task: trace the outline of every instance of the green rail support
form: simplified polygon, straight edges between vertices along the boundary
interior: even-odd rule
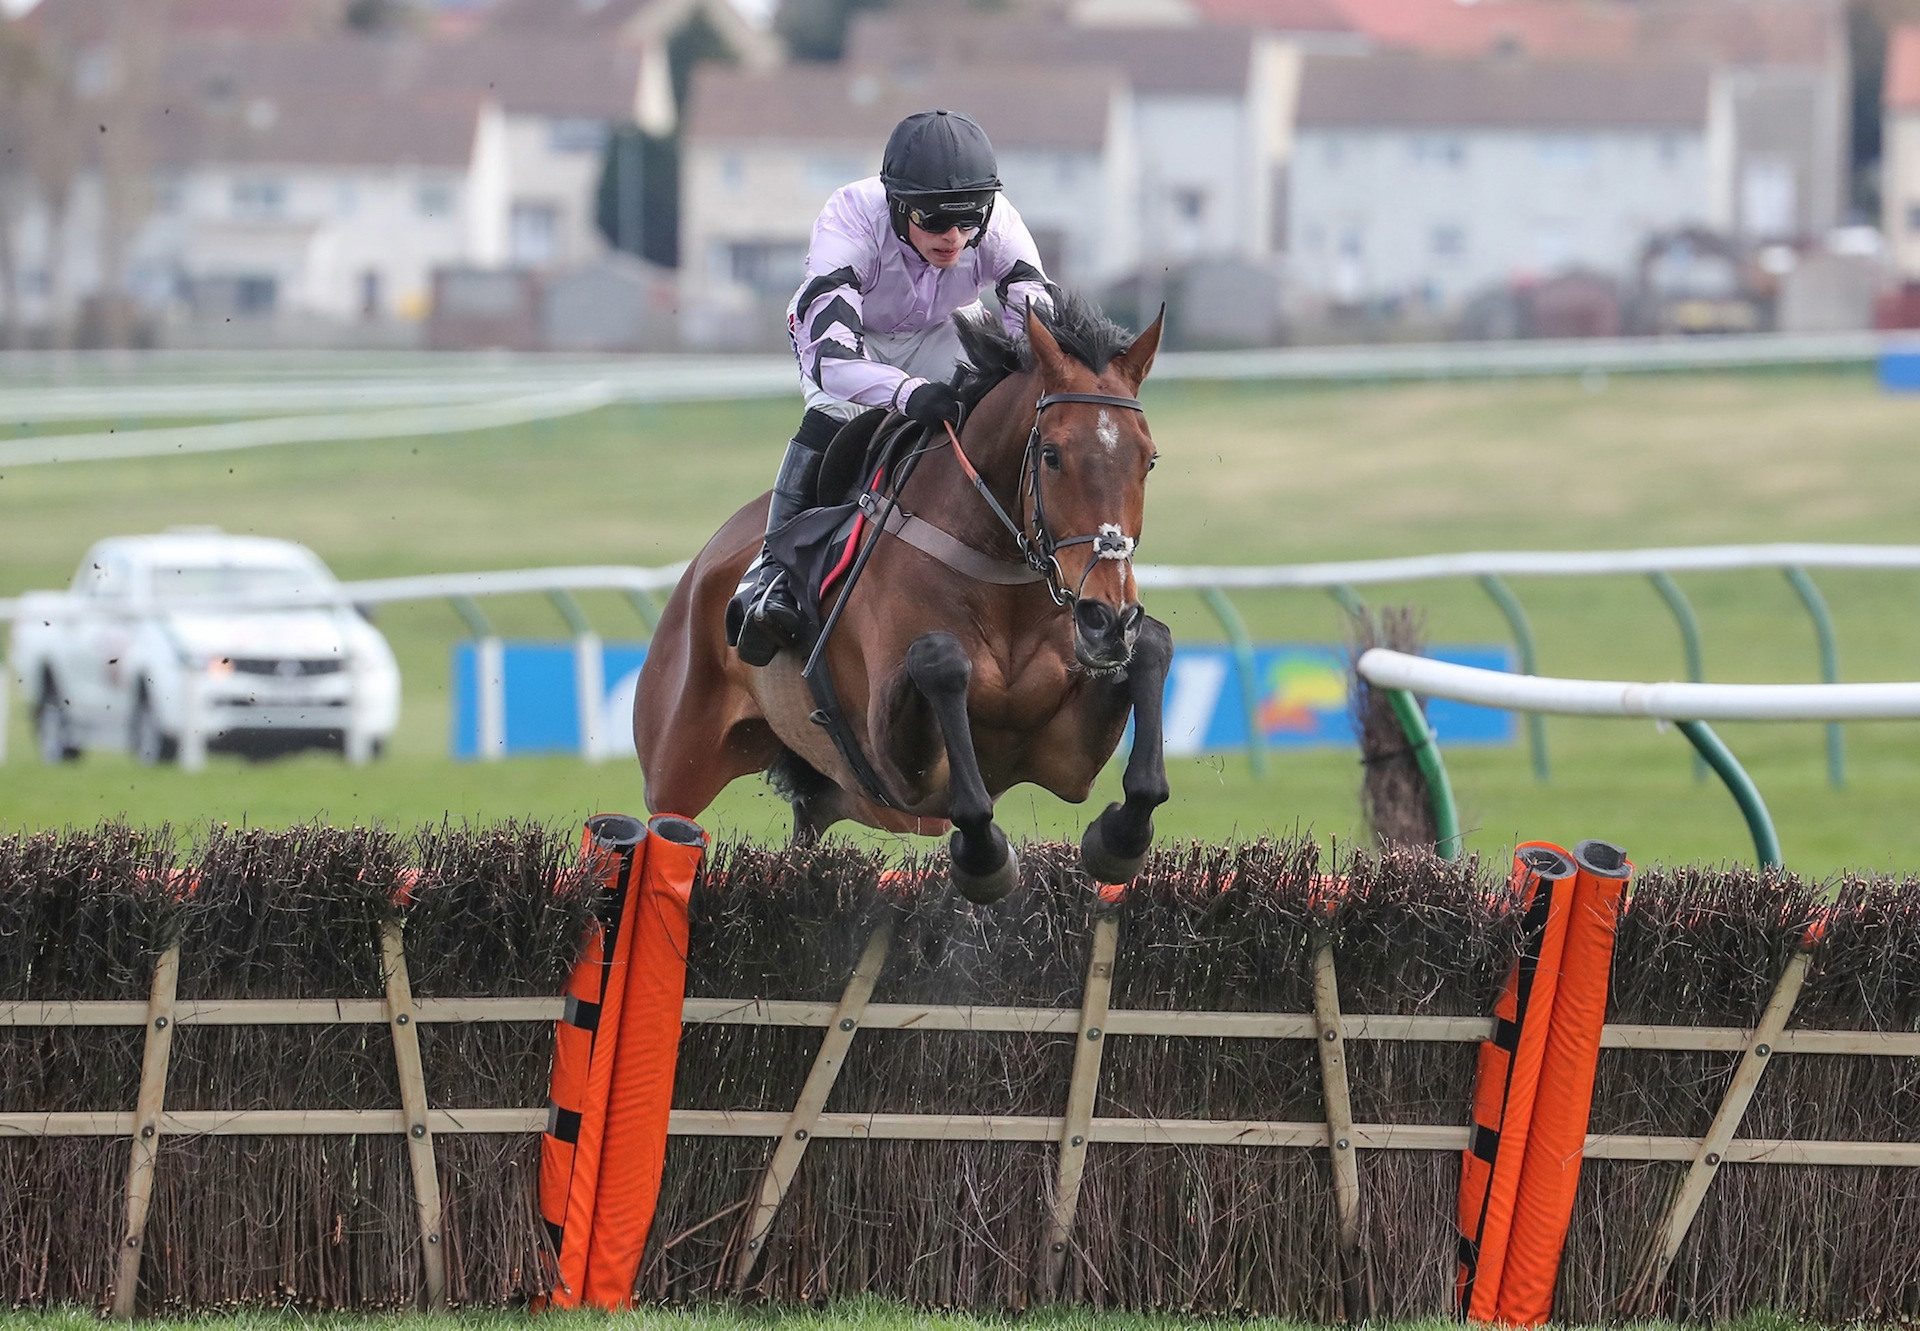
[[[471,635],[476,639],[485,638],[493,635],[492,626],[474,598],[463,595],[457,595],[449,598],[449,604],[463,621]]]
[[[1519,653],[1522,673],[1531,676],[1538,675],[1537,650],[1530,624],[1518,599],[1500,578],[1494,575],[1482,575],[1476,580],[1505,616]],[[1550,772],[1543,717],[1536,713],[1527,713],[1526,721],[1533,772],[1536,780],[1544,784],[1550,779]]]
[[[1783,571],[1813,622],[1819,647],[1822,681],[1829,684],[1839,682],[1837,642],[1831,616],[1823,596],[1805,570],[1791,565]],[[1839,722],[1828,722],[1826,729],[1826,741],[1829,781],[1832,788],[1843,789],[1846,781],[1843,733]]]
[[[1436,741],[1415,698],[1405,689],[1388,689],[1387,697],[1429,790],[1429,801],[1436,828],[1436,853],[1441,859],[1456,860],[1462,852],[1462,840],[1457,809],[1446,770]]]
[[[1744,816],[1753,839],[1758,863],[1763,870],[1782,867],[1782,858],[1775,827],[1759,791],[1743,768],[1710,727],[1699,721],[1681,721],[1676,724],[1701,756],[1717,773],[1730,791]]]
[[[1251,770],[1257,778],[1267,774],[1267,761],[1259,718],[1257,684],[1252,640],[1238,611],[1219,587],[1200,588],[1202,598],[1228,637],[1234,661],[1242,703],[1248,726],[1248,753]]]
[[[566,623],[575,638],[592,632],[591,626],[577,600],[570,592],[558,588],[547,591],[547,598]]]
[[[1345,611],[1356,616],[1364,615],[1366,611],[1366,604],[1350,585],[1343,583],[1336,583],[1327,588],[1328,592]]]
[[[1649,580],[1672,614],[1680,631],[1689,681],[1697,683],[1705,682],[1702,643],[1698,622],[1690,602],[1676,582],[1665,571],[1656,571],[1649,575]],[[1708,769],[1705,760],[1696,752],[1693,757],[1693,768],[1696,781],[1704,781]]]
[[[624,591],[625,597],[643,623],[649,637],[657,628],[661,613],[659,605],[652,593],[643,589],[629,588]]]

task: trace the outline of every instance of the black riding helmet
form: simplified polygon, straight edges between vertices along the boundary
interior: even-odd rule
[[[892,228],[902,241],[907,241],[909,214],[918,211],[937,223],[943,215],[951,215],[957,223],[970,223],[977,217],[977,229],[967,243],[976,247],[984,237],[997,191],[1002,188],[993,147],[981,127],[967,115],[939,109],[915,113],[902,120],[890,134],[883,156],[881,180],[887,195]]]

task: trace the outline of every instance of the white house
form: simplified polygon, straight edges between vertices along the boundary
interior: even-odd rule
[[[1240,27],[1163,24],[1082,26],[1021,16],[989,17],[970,7],[941,5],[864,16],[850,29],[847,64],[883,70],[902,78],[927,70],[989,70],[1014,60],[1052,70],[1047,79],[1084,65],[1118,70],[1130,90],[1131,128],[1139,160],[1128,215],[1137,220],[1141,261],[1156,270],[1197,258],[1231,256],[1263,263],[1275,253],[1279,171],[1288,154],[1300,46],[1285,35]]]
[[[1135,162],[1126,85],[1111,69],[998,66],[969,71],[925,70],[903,79],[856,67],[798,65],[764,73],[706,65],[696,73],[684,133],[681,198],[681,295],[685,335],[696,344],[775,344],[785,337],[780,310],[800,285],[811,226],[829,195],[843,184],[877,173],[886,137],[900,118],[914,111],[939,106],[974,115],[993,139],[1006,188],[1034,236],[1050,276],[1071,285],[1092,286],[1132,269],[1138,254],[1133,198]]]
[[[1707,221],[1709,210],[1710,73],[1702,65],[1381,56],[1307,58],[1300,86],[1295,143],[1287,180],[1286,237],[1291,285],[1300,296],[1336,304],[1391,300],[1446,306],[1483,287],[1579,268],[1625,277],[1649,232]]]
[[[173,33],[159,45],[148,110],[122,132],[141,136],[140,161],[153,173],[130,251],[130,286],[149,308],[218,320],[262,315],[408,321],[425,314],[431,269],[443,265],[559,270],[591,262],[607,251],[596,221],[596,196],[610,127],[640,118],[647,97],[644,53],[622,43],[483,30],[459,40],[324,34]],[[59,218],[29,207],[16,230],[23,272],[59,274],[31,287],[72,310],[104,285],[99,265],[105,222],[100,174],[89,165]],[[76,80],[92,66],[84,48],[73,63]],[[48,317],[29,292],[28,321]]]

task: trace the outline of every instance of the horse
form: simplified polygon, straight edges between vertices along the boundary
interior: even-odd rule
[[[752,500],[729,518],[687,568],[661,614],[635,691],[634,736],[649,810],[695,818],[735,778],[763,772],[792,807],[794,844],[810,844],[840,819],[895,832],[937,835],[950,829],[950,880],[970,901],[996,901],[1017,885],[1018,861],[993,818],[994,801],[1014,784],[1033,783],[1072,803],[1083,803],[1133,717],[1134,737],[1118,800],[1091,822],[1081,838],[1082,865],[1097,883],[1126,883],[1137,874],[1153,839],[1153,811],[1168,799],[1161,708],[1173,647],[1167,626],[1143,613],[1131,560],[1142,529],[1147,479],[1158,455],[1137,396],[1157,353],[1165,312],[1134,338],[1077,296],[1060,292],[1053,312],[1026,310],[1024,339],[1010,336],[991,315],[955,316],[967,359],[953,379],[964,408],[962,429],[929,436],[892,497],[892,518],[866,524],[858,582],[838,585],[821,607],[839,615],[821,654],[847,718],[838,740],[804,673],[808,643],[757,669],[741,662],[724,640],[726,602],[762,542],[767,496]]]

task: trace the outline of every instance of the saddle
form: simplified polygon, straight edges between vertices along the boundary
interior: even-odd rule
[[[817,639],[824,621],[823,600],[849,569],[870,522],[862,497],[882,491],[893,480],[900,463],[924,436],[924,427],[898,416],[892,429],[882,429],[890,413],[874,407],[842,426],[826,451],[816,483],[812,506],[767,535],[768,556],[785,570],[806,626],[801,641],[809,645]]]

